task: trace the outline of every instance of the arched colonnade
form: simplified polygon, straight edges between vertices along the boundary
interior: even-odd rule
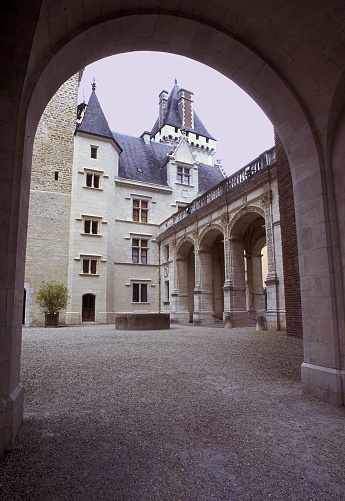
[[[246,205],[229,217],[228,213],[220,213],[217,221],[200,223],[197,229],[192,219],[189,228],[184,220],[180,237],[178,227],[171,228],[160,236],[161,248],[170,247],[170,262],[163,262],[164,281],[169,283],[170,298],[165,297],[166,311],[170,311],[172,320],[178,323],[211,324],[218,321],[224,322],[226,326],[236,327],[254,325],[262,318],[268,329],[280,330],[285,328],[284,297],[281,262],[276,267],[276,255],[281,256],[280,238],[275,244],[273,237],[272,216],[270,208],[270,201],[267,196],[261,198],[260,205]],[[262,264],[262,250],[267,244],[267,277],[263,277]],[[276,224],[276,233],[280,234],[280,226]]]

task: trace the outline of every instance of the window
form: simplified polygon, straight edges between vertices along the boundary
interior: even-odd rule
[[[165,256],[166,260],[169,260],[169,245],[165,245]]]
[[[59,172],[57,171],[55,171],[55,181],[57,181],[59,177]]]
[[[147,264],[148,252],[148,241],[144,239],[133,238],[132,241],[132,262],[135,263]]]
[[[166,302],[169,302],[170,298],[169,283],[169,281],[165,281],[165,298]]]
[[[95,259],[83,259],[83,274],[97,274],[97,260]]]
[[[91,146],[91,158],[93,159],[97,159],[98,147],[95,146]]]
[[[132,297],[132,301],[135,302],[145,303],[148,302],[147,299],[147,284],[141,283],[135,283],[133,284]]]
[[[98,234],[98,224],[99,222],[95,220],[85,219],[84,222],[84,233],[87,234],[91,234],[95,235]]]
[[[95,188],[99,188],[100,182],[100,175],[95,174],[91,173],[87,173],[86,176],[86,186],[89,187]]]
[[[148,202],[140,199],[133,199],[133,221],[142,222],[148,223]]]
[[[189,185],[190,183],[190,169],[186,167],[177,167],[177,182],[183,184]]]

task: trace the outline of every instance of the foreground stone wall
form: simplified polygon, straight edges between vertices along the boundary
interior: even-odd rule
[[[70,214],[74,136],[76,117],[79,75],[76,74],[63,84],[48,104],[41,118],[35,137],[33,154],[30,197],[25,279],[26,294],[25,325],[44,325],[44,317],[35,302],[36,294],[42,281],[55,280],[67,286],[68,258]],[[60,313],[60,322],[65,322],[65,311]]]

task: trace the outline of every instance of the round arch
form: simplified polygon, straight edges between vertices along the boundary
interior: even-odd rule
[[[343,403],[343,392],[339,370],[344,368],[343,346],[344,342],[344,325],[341,315],[334,309],[334,299],[343,294],[343,287],[336,287],[337,262],[334,253],[338,235],[335,219],[331,217],[334,210],[331,172],[327,162],[328,154],[323,138],[327,136],[327,124],[331,124],[332,102],[334,95],[333,111],[340,113],[344,99],[342,92],[344,68],[344,54],[329,47],[341,47],[340,23],[345,17],[340,1],[325,12],[314,12],[313,19],[325,18],[318,25],[318,41],[308,35],[314,26],[310,19],[310,12],[301,14],[302,39],[295,40],[286,27],[296,3],[286,3],[283,8],[272,13],[271,2],[261,2],[254,7],[251,1],[232,4],[210,1],[196,9],[194,2],[181,2],[168,10],[161,7],[160,2],[143,0],[137,5],[121,10],[123,4],[96,0],[82,6],[74,0],[59,4],[43,0],[32,5],[32,13],[26,12],[28,22],[18,6],[14,6],[10,23],[4,22],[4,38],[8,33],[15,60],[8,61],[9,74],[4,86],[3,143],[6,147],[4,167],[8,180],[3,186],[4,219],[9,237],[3,245],[4,267],[17,273],[7,272],[4,282],[5,326],[12,333],[3,349],[11,358],[4,362],[12,377],[5,377],[4,395],[18,394],[12,412],[20,418],[23,397],[19,385],[21,311],[16,306],[22,294],[32,146],[36,128],[44,108],[59,86],[83,66],[109,55],[136,50],[156,50],[180,54],[209,65],[234,81],[256,101],[272,122],[283,144],[290,164],[293,182],[301,282],[305,360],[301,376],[307,390],[336,403]],[[321,366],[333,369],[326,388],[319,384]],[[315,299],[313,285],[318,277],[324,286]],[[6,448],[11,448],[12,434],[8,433]],[[313,233],[317,225],[317,244],[313,242]],[[12,31],[16,18],[22,23]],[[275,29],[267,24],[273,20]]]
[[[225,230],[221,225],[217,224],[210,224],[205,227],[200,234],[198,240],[200,249],[206,248],[210,248],[213,243],[215,239],[221,233],[224,237],[225,231]]]

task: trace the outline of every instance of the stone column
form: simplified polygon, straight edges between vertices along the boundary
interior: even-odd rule
[[[266,322],[268,330],[280,330],[279,303],[279,299],[278,288],[279,282],[276,271],[274,243],[274,237],[272,223],[271,200],[271,194],[267,194],[262,198],[261,202],[264,209],[265,215],[266,240],[267,246],[268,274],[265,282],[266,286],[267,301]]]
[[[246,290],[245,279],[244,256],[244,244],[242,239],[234,237],[230,239],[230,271],[229,290],[230,314],[231,324],[233,327],[248,326],[248,314],[246,304]]]
[[[172,264],[173,280],[171,294],[170,293],[171,299],[170,298],[171,303],[170,305],[171,311],[171,323],[178,323],[178,296],[177,273],[177,269],[176,246],[176,240],[173,240],[171,243]]]
[[[212,255],[210,250],[203,249],[199,249],[195,255],[195,265],[196,281],[194,291],[194,310],[193,321],[195,324],[208,323],[213,323],[213,303],[212,280]]]

